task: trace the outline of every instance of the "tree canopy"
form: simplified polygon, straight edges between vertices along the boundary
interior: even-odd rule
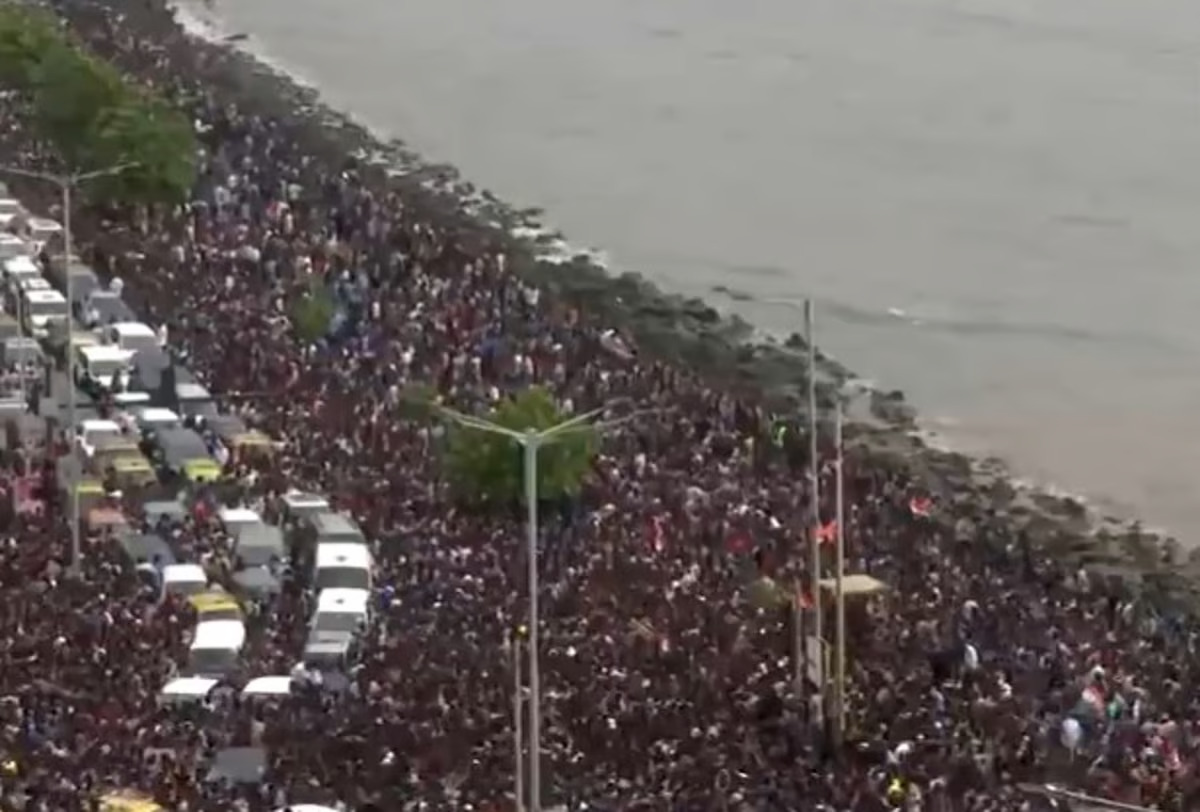
[[[51,13],[22,4],[0,0],[0,88],[20,94],[35,134],[49,144],[71,172],[84,173],[130,163],[128,170],[90,182],[85,192],[92,197],[134,202],[174,202],[186,200],[194,180],[198,144],[188,117],[153,92],[122,77],[114,67],[84,51]]]
[[[303,293],[292,302],[290,317],[293,329],[297,338],[306,343],[316,342],[327,335],[335,313],[336,308],[331,295],[320,283],[314,283]]]
[[[447,430],[446,463],[448,479],[459,495],[469,502],[498,505],[524,504],[524,451],[521,445],[509,437],[451,422]],[[540,501],[552,501],[577,494],[591,465],[597,446],[596,431],[589,425],[563,433],[539,449],[537,463],[538,497]],[[514,431],[541,430],[553,427],[571,416],[562,412],[548,391],[534,386],[502,402],[486,417],[489,421]]]

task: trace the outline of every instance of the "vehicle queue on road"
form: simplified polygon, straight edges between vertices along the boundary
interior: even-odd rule
[[[52,221],[25,216],[0,189],[0,211],[15,212],[0,223],[0,266],[3,276],[0,344],[6,364],[18,359],[19,398],[7,387],[0,394],[0,418],[9,422],[33,416],[61,455],[50,466],[53,482],[41,482],[41,498],[70,506],[74,489],[83,533],[113,538],[144,583],[149,612],[182,610],[195,621],[181,648],[175,676],[160,689],[161,704],[194,712],[237,701],[283,701],[296,690],[343,690],[348,687],[358,646],[372,624],[373,557],[370,543],[351,517],[338,513],[321,494],[291,489],[273,499],[251,496],[238,475],[270,466],[275,442],[220,406],[206,386],[175,361],[164,332],[145,323],[121,300],[119,280],[106,286],[82,260],[53,254],[61,227]],[[311,611],[308,637],[290,673],[248,674],[243,667],[243,652],[252,638],[253,618],[266,615],[287,581],[298,585]],[[211,770],[220,779],[253,781],[266,756],[259,752],[218,753]],[[181,528],[189,524],[210,528],[205,543],[188,542]],[[54,285],[72,274],[73,302]],[[132,808],[114,794],[112,809]],[[74,409],[63,408],[73,395]]]

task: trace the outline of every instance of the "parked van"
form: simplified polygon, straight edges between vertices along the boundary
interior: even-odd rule
[[[36,254],[31,245],[19,236],[6,232],[0,231],[0,259],[8,259],[19,256],[31,257]]]
[[[107,342],[128,350],[135,352],[145,349],[153,350],[159,348],[160,344],[158,335],[154,329],[144,323],[125,321],[111,324],[104,329],[104,335]]]
[[[26,280],[24,284],[26,288],[19,293],[22,298],[20,303],[21,315],[27,330],[36,338],[46,338],[49,334],[49,323],[53,320],[60,319],[65,320],[69,318],[69,309],[65,298],[59,291],[52,289],[28,289],[32,280]]]
[[[238,620],[211,620],[198,622],[189,651],[189,671],[194,676],[222,677],[226,675],[236,667],[239,655],[245,643],[246,635],[244,624]]]
[[[29,256],[19,255],[4,260],[3,264],[4,278],[13,290],[17,289],[22,281],[33,278],[43,279],[40,267]]]
[[[224,531],[235,538],[243,527],[265,524],[259,512],[252,509],[243,507],[223,507],[218,512],[218,517]]]
[[[369,615],[370,592],[364,589],[328,588],[321,590],[318,596],[317,607],[312,619],[311,632],[321,639],[340,639],[344,637],[354,637],[366,627]]]
[[[93,389],[111,390],[118,378],[125,377],[130,370],[133,352],[110,345],[82,346],[76,349],[77,366],[76,371],[77,384],[94,395]]]
[[[180,563],[163,567],[163,589],[166,594],[182,596],[191,596],[207,591],[208,587],[208,580],[206,572],[199,564],[191,563]]]
[[[367,539],[355,521],[343,513],[323,512],[311,515],[308,520],[313,532],[316,544],[335,543],[342,544],[346,543],[367,544]]]
[[[314,586],[318,593],[322,590],[332,588],[340,588],[370,590],[373,582],[373,563],[369,549],[362,543],[325,543],[318,545],[315,559]]]

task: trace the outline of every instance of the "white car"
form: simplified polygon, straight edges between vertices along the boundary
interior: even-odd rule
[[[26,280],[19,295],[24,298],[20,305],[23,320],[30,333],[36,338],[44,338],[48,336],[50,319],[69,319],[70,310],[64,295],[57,290],[44,288],[32,289],[31,285],[37,283],[33,280]]]
[[[19,255],[4,259],[3,266],[4,276],[14,289],[26,289],[23,284],[27,279],[43,279],[41,269],[29,256]],[[47,284],[41,289],[49,289],[51,285]]]
[[[158,335],[154,329],[141,322],[119,322],[106,326],[103,333],[106,341],[123,349],[135,352],[147,349],[151,350],[159,348],[160,344]]]
[[[133,413],[138,427],[144,431],[149,431],[161,429],[172,429],[182,427],[182,420],[179,415],[170,409],[158,407],[145,406],[133,408]]]
[[[129,371],[134,352],[111,345],[94,345],[77,348],[76,384],[82,382],[86,377],[102,389],[111,390],[117,377],[123,375]]]
[[[17,257],[21,257],[32,258],[34,255],[33,246],[17,235],[0,231],[0,259],[11,259]]]
[[[78,433],[78,442],[80,447],[88,457],[94,455],[99,445],[109,439],[122,437],[123,433],[119,424],[113,420],[95,419],[85,419],[79,424]]]

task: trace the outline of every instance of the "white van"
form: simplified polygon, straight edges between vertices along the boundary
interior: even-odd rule
[[[171,564],[163,568],[162,580],[164,593],[171,595],[187,597],[207,591],[208,587],[208,579],[204,568],[194,563]]]
[[[274,675],[257,677],[249,681],[242,690],[242,697],[282,697],[291,695],[293,679],[290,675]]]
[[[22,301],[20,305],[23,320],[27,329],[35,338],[43,339],[49,336],[48,326],[51,319],[69,319],[69,308],[65,297],[56,289],[28,289],[31,279],[24,283],[27,289],[21,291]]]
[[[322,590],[335,588],[371,590],[373,581],[373,564],[371,554],[368,547],[362,544],[350,543],[325,543],[317,545],[314,579],[314,587],[319,594]]]
[[[330,504],[324,496],[314,493],[301,491],[293,489],[285,493],[282,498],[287,514],[291,518],[297,518],[301,519],[321,513],[328,512],[331,508]]]
[[[146,406],[133,409],[134,420],[139,429],[143,431],[151,431],[167,429],[176,429],[182,427],[182,420],[179,415],[170,409],[159,407]]]
[[[160,702],[170,705],[187,704],[204,701],[215,688],[220,684],[219,680],[205,677],[180,677],[170,681],[164,686],[159,695]]]
[[[40,254],[52,238],[63,233],[63,226],[54,220],[38,217],[29,217],[26,223],[26,229],[30,240],[35,248],[35,254]]]
[[[0,259],[9,259],[17,257],[24,257],[28,258],[35,255],[33,248],[29,243],[17,235],[6,232],[0,231]]]
[[[189,671],[196,676],[224,676],[236,667],[239,655],[245,643],[246,635],[244,624],[237,620],[212,620],[198,622],[189,651]]]
[[[252,509],[243,507],[223,507],[218,512],[218,518],[225,532],[232,536],[236,537],[241,528],[248,526],[264,524],[262,517],[258,512]]]
[[[87,378],[103,389],[111,389],[117,377],[130,371],[133,352],[110,345],[79,346],[76,351],[77,370],[76,368],[77,383],[81,383]]]
[[[357,635],[368,623],[370,592],[365,589],[327,588],[320,591],[312,623],[312,632],[333,635]]]
[[[104,336],[106,341],[123,349],[135,352],[143,350],[151,350],[158,349],[160,345],[157,333],[149,326],[140,322],[116,322],[104,328]]]
[[[44,279],[40,268],[29,256],[19,255],[4,260],[3,264],[4,278],[14,290],[19,288],[24,280],[33,278]],[[43,289],[48,289],[51,287],[48,282]]]
[[[77,433],[79,445],[87,457],[91,457],[101,443],[110,440],[119,439],[124,436],[120,425],[115,421],[104,419],[84,419],[79,424]]]

